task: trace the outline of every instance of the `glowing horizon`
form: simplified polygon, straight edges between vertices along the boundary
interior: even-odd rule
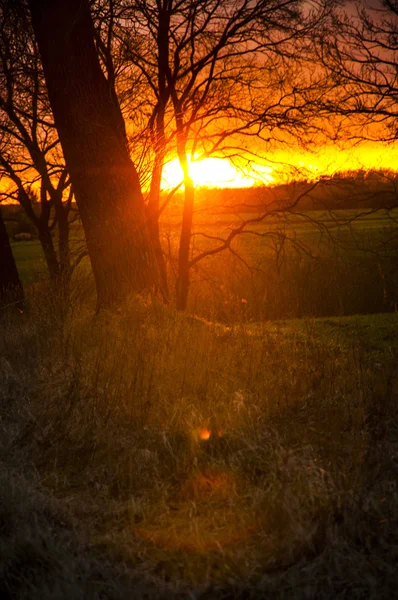
[[[296,149],[291,152],[281,151],[269,155],[269,159],[260,164],[260,158],[245,166],[237,167],[227,158],[207,158],[190,163],[190,174],[196,187],[239,188],[263,185],[286,183],[295,179],[316,179],[322,176],[329,176],[339,172],[362,170],[387,170],[398,171],[398,143],[388,145],[374,142],[370,142],[344,149],[334,145],[324,146],[317,152],[304,151]],[[167,190],[175,187],[183,180],[182,172],[178,159],[174,159],[165,164],[162,181],[162,189]]]
[[[257,152],[256,162],[241,161],[241,166],[236,166],[227,158],[219,158],[211,157],[191,162],[189,168],[195,187],[233,188],[244,188],[265,185],[276,185],[302,179],[315,180],[323,176],[330,176],[337,173],[361,170],[389,170],[398,172],[398,142],[389,144],[373,142],[363,143],[347,148],[341,148],[336,145],[323,146],[316,152],[311,152],[295,148],[289,152],[282,150],[265,154],[261,158],[261,152]],[[169,190],[182,183],[183,177],[179,162],[177,158],[167,162],[164,168],[162,182],[162,190]],[[14,184],[3,176],[0,181],[0,194],[9,191],[14,188]],[[3,204],[15,203],[8,199],[0,198]],[[38,189],[38,182],[32,186]]]

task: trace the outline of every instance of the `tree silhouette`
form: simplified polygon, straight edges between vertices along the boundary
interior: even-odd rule
[[[177,154],[183,172],[184,198],[181,231],[178,254],[176,301],[178,310],[186,308],[189,288],[189,271],[193,264],[190,258],[195,197],[190,168],[190,160],[211,156],[229,157],[235,160],[252,160],[256,154],[252,147],[262,142],[267,151],[275,143],[289,145],[298,137],[305,138],[309,132],[310,105],[302,93],[311,85],[303,75],[299,61],[299,49],[325,14],[321,5],[305,12],[303,3],[297,0],[262,0],[258,2],[240,1],[203,0],[199,2],[163,0],[158,2],[137,1],[133,3],[121,0],[111,4],[118,9],[111,13],[115,44],[124,49],[125,63],[130,66],[134,112],[140,115],[145,128],[138,135],[145,138],[145,129],[150,132],[153,159],[147,213],[153,244],[161,250],[158,221],[161,212],[160,189],[163,166],[168,154]],[[102,11],[102,39],[109,39],[109,15]],[[112,53],[109,47],[103,64],[106,70]],[[166,271],[158,257],[160,269]],[[128,78],[124,72],[124,87]]]
[[[318,41],[320,62],[325,68],[324,72],[326,94],[321,97],[319,108],[327,116],[333,114],[338,116],[342,134],[352,140],[367,140],[379,142],[392,142],[397,139],[398,97],[397,67],[398,61],[398,4],[392,0],[381,0],[377,6],[365,2],[359,3],[350,12],[338,10],[333,12]]]
[[[118,104],[109,92],[109,86],[101,69],[94,42],[94,30],[87,0],[65,0],[55,3],[45,0],[30,0],[33,27],[40,52],[51,105],[85,233],[96,285],[99,306],[112,306],[123,300],[132,292],[153,287],[158,281],[156,265],[146,226],[143,200],[136,171],[130,159],[126,143],[123,118]]]
[[[10,303],[20,305],[24,299],[24,295],[22,286],[17,269],[10,244],[9,239],[4,222],[2,213],[0,208],[0,308],[3,308]]]
[[[0,5],[0,169],[4,184],[2,197],[19,202],[25,213],[36,228],[50,276],[56,278],[68,279],[71,271],[71,262],[69,242],[69,232],[71,213],[72,192],[48,101],[37,45],[34,40],[32,28],[21,6],[1,0]],[[58,254],[55,246],[52,233],[55,229],[58,233]]]

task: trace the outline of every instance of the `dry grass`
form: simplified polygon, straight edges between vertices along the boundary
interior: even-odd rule
[[[396,314],[337,320],[252,324],[241,323],[229,327],[174,313],[139,298],[131,302],[118,314],[93,315],[89,302],[75,298],[69,306],[40,289],[35,292],[28,313],[3,315],[0,344],[1,364],[0,542],[2,586],[8,597],[73,598],[185,597],[214,598],[393,598],[398,581],[395,570],[398,555],[397,435]]]

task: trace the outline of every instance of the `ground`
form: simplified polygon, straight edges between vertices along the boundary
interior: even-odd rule
[[[95,311],[93,284],[88,265],[83,263],[73,276],[69,295],[49,284],[38,240],[13,242],[13,249],[28,298],[23,312],[9,308],[0,314],[0,590],[9,598],[300,598],[393,598],[397,590],[398,521],[397,324],[396,217],[385,210],[348,222],[357,211],[311,212],[254,226],[256,234],[237,239],[234,249],[252,268],[234,255],[220,255],[192,269],[189,312],[184,316],[148,297],[131,298],[117,313]],[[194,253],[204,250],[212,241],[200,234],[224,236],[246,215],[212,214],[198,211],[195,222]],[[317,255],[315,259],[297,252],[290,241],[282,252],[264,232],[282,231]],[[172,215],[162,223],[171,275],[178,229]],[[74,225],[71,240],[81,239],[81,230]],[[326,223],[334,238],[324,237]]]
[[[398,498],[396,486],[398,468],[397,391],[397,317],[395,313],[335,318],[223,323],[179,314],[140,298],[132,300],[118,314],[102,313],[94,317],[90,298],[81,296],[65,306],[43,286],[32,289],[26,313],[3,313],[1,333],[1,486],[0,557],[1,584],[5,597],[32,598],[174,598],[393,598],[397,587],[398,529]]]

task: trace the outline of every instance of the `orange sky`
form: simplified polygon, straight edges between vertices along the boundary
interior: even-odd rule
[[[264,155],[263,163],[237,169],[226,159],[209,158],[191,164],[191,176],[197,186],[236,187],[247,187],[258,184],[279,183],[293,179],[303,177],[311,179],[341,171],[363,169],[387,169],[396,170],[398,166],[398,144],[362,143],[355,147],[343,150],[334,145],[324,146],[318,151],[313,153],[297,150],[290,152],[282,151],[268,155],[269,163]],[[167,164],[164,172],[163,189],[171,188],[178,184],[182,177],[182,172],[176,159]]]
[[[398,143],[388,145],[380,143],[362,143],[354,148],[343,150],[334,145],[324,146],[318,151],[313,153],[303,151],[296,149],[289,153],[284,150],[267,155],[269,162],[267,163],[265,154],[261,165],[259,160],[253,167],[242,166],[239,170],[226,159],[209,158],[191,164],[191,175],[196,186],[217,187],[249,187],[253,185],[270,184],[276,184],[286,182],[304,177],[308,179],[316,178],[322,175],[335,173],[339,171],[362,169],[385,169],[398,170]],[[181,181],[182,175],[177,158],[167,164],[165,168],[163,182],[163,189],[170,189]],[[11,185],[3,178],[0,182],[0,192]]]

